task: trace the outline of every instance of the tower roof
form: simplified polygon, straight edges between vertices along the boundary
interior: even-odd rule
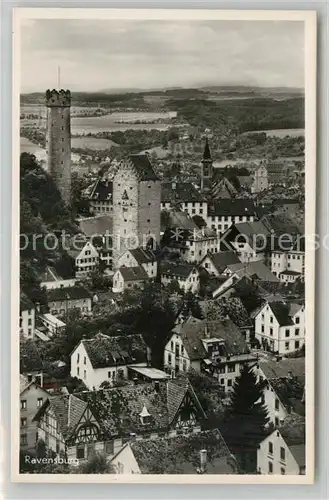
[[[159,179],[154,170],[149,158],[146,154],[134,154],[129,156],[129,159],[133,166],[138,176],[141,181],[146,181],[151,180],[155,181]]]
[[[203,161],[212,160],[212,158],[208,141],[208,139],[206,136],[205,149],[204,147],[203,157]]]

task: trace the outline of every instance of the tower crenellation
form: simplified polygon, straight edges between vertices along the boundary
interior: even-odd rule
[[[58,91],[56,89],[50,90],[49,88],[46,92],[46,106],[49,107],[70,107],[71,105],[71,91],[62,89]]]

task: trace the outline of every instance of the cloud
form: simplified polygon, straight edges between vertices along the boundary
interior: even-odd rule
[[[59,20],[39,19],[22,25],[21,37],[22,43],[22,64],[21,81],[22,91],[37,91],[56,86],[57,67],[60,63],[63,83],[72,90],[96,90],[108,88],[125,88],[129,87],[158,88],[177,85],[192,86],[206,84],[236,84],[274,86],[304,86],[304,40],[303,23],[296,21],[167,21]]]

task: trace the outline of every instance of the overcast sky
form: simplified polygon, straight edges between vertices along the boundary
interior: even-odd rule
[[[170,86],[235,85],[283,86],[304,87],[304,24],[298,21],[176,21],[74,20],[25,20],[21,32],[22,51],[21,56],[21,74],[22,92],[43,91],[47,88],[57,87],[57,66],[61,66],[61,86],[76,91],[94,91],[106,89],[131,88],[161,88]]]

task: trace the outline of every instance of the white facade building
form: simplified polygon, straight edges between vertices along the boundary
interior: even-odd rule
[[[259,311],[255,318],[255,337],[260,343],[263,349],[282,354],[287,354],[300,349],[304,345],[305,339],[305,306],[302,304],[286,304],[278,302],[267,302]]]

